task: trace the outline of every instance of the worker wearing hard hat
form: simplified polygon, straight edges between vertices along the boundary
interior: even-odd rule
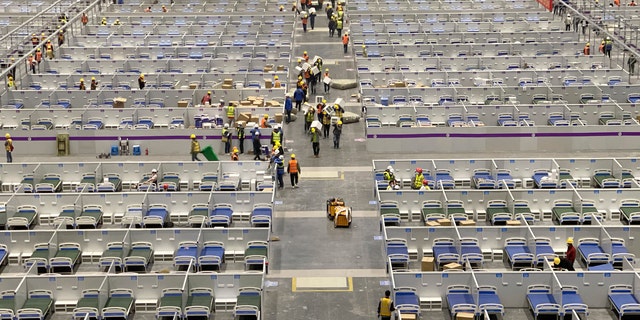
[[[212,101],[211,92],[212,91],[208,91],[207,94],[205,94],[201,100],[201,104],[204,105],[210,105]]]
[[[589,56],[590,54],[590,44],[588,41],[583,49],[583,53],[585,56]]]
[[[565,258],[555,257],[553,263],[554,261],[554,268],[562,270],[562,269],[570,271],[575,271],[575,270],[572,263],[567,259]]]
[[[574,246],[573,245],[574,241],[573,237],[569,237],[566,242],[567,242],[567,250],[565,254],[566,259],[569,260],[572,265],[575,261],[576,257],[576,250]]]
[[[395,181],[395,174],[394,176],[395,171],[391,165],[389,165],[385,170],[383,173],[383,176],[384,180],[389,181]]]
[[[80,78],[79,86],[79,90],[85,91],[86,90],[86,86],[84,82],[84,79],[82,78]]]
[[[419,190],[422,187],[424,178],[423,171],[423,169],[419,167],[415,169],[415,170],[411,185],[411,188],[415,190]]]
[[[320,147],[319,142],[319,134],[314,126],[310,130],[311,134],[311,138],[312,146],[314,157],[318,158],[319,156]]]
[[[4,144],[6,152],[7,163],[12,163],[12,152],[14,149],[13,143],[11,137],[11,136],[8,132],[7,134],[6,132],[5,137],[6,140]]]
[[[92,90],[96,90],[97,88],[98,82],[97,82],[95,77],[93,77],[91,78],[90,89]]]
[[[290,94],[288,92],[285,96],[284,108],[286,116],[286,120],[285,118],[286,123],[290,123],[291,121],[291,116],[293,108],[293,102]]]
[[[245,131],[244,126],[242,121],[238,121],[240,122],[237,122],[236,133],[237,133],[238,143],[240,153],[242,154],[244,153],[244,149]]]
[[[146,82],[144,74],[141,74],[138,79],[139,89],[141,90],[145,88]]]
[[[280,81],[278,76],[276,76],[278,75],[274,76],[274,82],[273,87],[276,88],[281,88],[282,84],[281,86],[281,81]]]
[[[296,159],[296,158],[295,154],[291,154],[291,158],[288,164],[287,168],[287,172],[290,176],[290,180],[292,188],[297,188],[298,186],[298,179],[301,172],[300,166]]]
[[[195,134],[191,134],[190,136],[191,142],[191,155],[192,161],[201,161],[198,157],[198,155],[201,151],[200,146]]]
[[[334,124],[333,135],[333,139],[334,147],[335,149],[339,149],[340,145],[340,139],[342,131],[342,122],[343,121],[339,120]]]
[[[264,114],[263,118],[260,121],[260,128],[267,128],[269,127],[268,122],[269,115],[268,114]]]

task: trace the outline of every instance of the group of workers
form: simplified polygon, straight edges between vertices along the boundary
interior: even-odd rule
[[[425,190],[431,190],[429,184],[429,180],[425,179],[422,168],[417,167],[414,172],[411,181],[411,189],[424,191]],[[401,188],[399,181],[395,176],[395,171],[392,166],[388,166],[383,173],[383,179],[388,181],[388,185],[387,190],[397,190]]]

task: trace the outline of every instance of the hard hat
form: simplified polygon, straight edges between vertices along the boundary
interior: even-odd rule
[[[233,148],[233,153],[237,153],[239,151],[237,147],[235,145]]]
[[[340,120],[338,120],[337,123],[338,125],[342,125],[342,121]]]
[[[106,20],[107,18],[106,17],[102,17],[102,20]],[[44,33],[43,34],[44,36]]]
[[[322,101],[322,103],[326,103],[327,102],[324,98]]]
[[[560,261],[560,258],[559,257],[555,257],[554,259],[554,263],[555,265],[559,265]]]
[[[153,173],[157,173],[157,169],[154,168],[154,170],[153,168],[151,172]]]
[[[276,149],[274,152],[275,155],[279,155],[280,152],[279,149]]]
[[[301,59],[299,57],[297,60],[298,63],[301,63]]]
[[[165,5],[162,5],[162,8],[166,8]]]
[[[196,137],[196,135],[195,134],[191,134],[190,137],[191,139],[195,139]]]
[[[293,160],[295,158],[295,154],[291,154],[290,158],[291,157]]]
[[[330,70],[327,68],[324,70],[327,72]]]
[[[586,43],[586,46],[590,46],[590,43]]]
[[[334,109],[338,109],[340,106],[337,104],[335,104],[334,107]]]
[[[419,173],[422,173],[423,171],[423,169],[418,167],[418,169],[417,167],[415,171]]]
[[[311,127],[311,132],[315,132],[316,130],[314,126],[312,129]]]
[[[210,95],[211,93],[211,91],[209,91],[206,93]]]
[[[84,82],[84,79],[82,78],[80,78],[80,82]]]
[[[362,48],[366,48],[366,44],[365,46],[363,43]]]
[[[42,50],[39,48],[37,48],[36,51],[38,51],[38,52]]]
[[[10,138],[11,137],[9,133],[6,133],[5,136],[5,138]]]
[[[144,78],[144,74],[142,74],[141,73],[140,78]]]
[[[387,169],[388,170],[392,170],[393,168],[391,165],[387,166],[386,170]]]
[[[95,77],[92,77],[91,80],[95,80]]]
[[[326,115],[327,113],[327,111],[323,111],[322,114]]]
[[[114,20],[117,22],[119,22],[119,19]]]
[[[254,129],[258,129],[259,127],[258,123],[257,125],[256,123],[254,126]]]
[[[302,80],[302,76],[298,76],[298,80]]]
[[[264,117],[266,119],[270,116],[268,114],[264,114],[263,118]]]
[[[574,242],[574,241],[573,237],[569,237],[568,239],[567,237],[567,244],[573,244]]]
[[[283,160],[284,158],[283,154],[282,156],[281,154],[279,157],[280,160]]]
[[[568,13],[567,16],[570,16],[570,13]]]
[[[307,51],[304,51],[303,54],[307,54]]]
[[[428,179],[427,181],[426,179],[422,181],[423,185],[427,185],[428,183]]]
[[[45,36],[45,35],[44,31],[41,35],[44,36]],[[105,17],[104,19],[106,19]]]
[[[400,188],[401,187],[397,184],[395,185],[394,185],[393,189],[395,190],[399,190]]]
[[[226,128],[230,127],[229,126],[228,122],[227,124],[226,122],[223,127]]]
[[[274,79],[277,80],[280,78],[276,75],[275,77],[274,75]]]

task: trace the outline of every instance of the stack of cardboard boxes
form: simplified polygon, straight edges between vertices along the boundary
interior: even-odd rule
[[[224,79],[221,88],[224,89],[233,89],[233,79]]]

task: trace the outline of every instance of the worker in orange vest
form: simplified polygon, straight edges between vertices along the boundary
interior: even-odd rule
[[[591,43],[587,42],[583,50],[583,54],[586,56],[590,55],[590,44]]]
[[[35,74],[36,72],[36,63],[32,54],[30,54],[27,60],[27,65],[30,70]]]
[[[297,188],[298,186],[298,178],[301,173],[300,166],[296,159],[296,158],[295,154],[291,154],[291,159],[288,164],[287,169],[288,174],[289,172],[292,188]]]
[[[34,48],[38,46],[40,42],[40,40],[36,34],[35,33],[33,34],[32,35],[31,41]]]
[[[47,40],[47,42],[45,45],[45,51],[47,58],[52,59],[54,58],[53,47],[53,46],[50,40]]]
[[[36,51],[35,58],[36,64],[40,64],[42,60],[42,53],[40,48],[37,48]]]
[[[301,20],[302,22],[303,32],[305,32],[306,34],[307,30],[308,14],[306,13],[302,16]]]
[[[81,21],[84,27],[85,26],[86,26],[88,22],[88,15],[87,17],[86,13],[83,13],[81,20]]]
[[[348,49],[349,39],[349,37],[348,32],[344,32],[346,33],[342,36],[342,41],[344,49],[344,53],[346,54]]]

